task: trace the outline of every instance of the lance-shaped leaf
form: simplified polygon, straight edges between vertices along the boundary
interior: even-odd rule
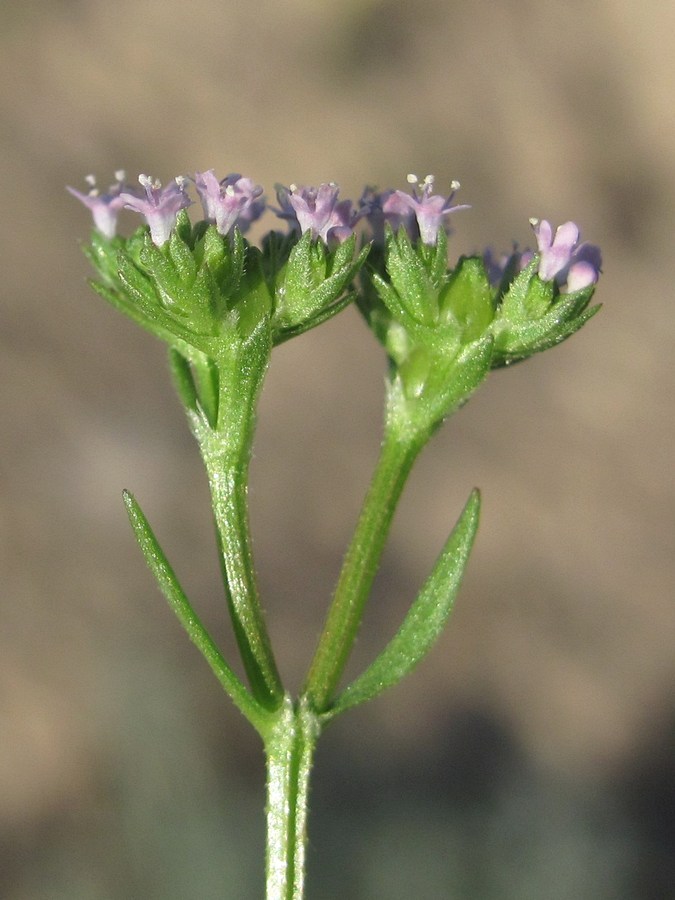
[[[474,489],[432,572],[405,618],[398,632],[367,670],[346,688],[323,717],[327,721],[347,709],[369,700],[404,678],[427,654],[441,633],[453,606],[476,534],[479,520],[480,494]]]
[[[191,639],[201,652],[223,688],[241,712],[264,737],[269,728],[269,713],[256,701],[229,666],[204,626],[187,598],[137,501],[130,492],[124,491],[123,496],[130,522],[147,564],[154,576],[161,591]]]

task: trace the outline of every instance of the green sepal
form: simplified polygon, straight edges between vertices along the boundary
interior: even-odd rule
[[[249,692],[227,663],[189,601],[139,505],[131,493],[125,490],[123,497],[130,523],[144,557],[161,591],[192,641],[201,652],[223,688],[238,708],[264,738],[271,727],[271,715]]]
[[[428,653],[441,634],[452,609],[468,560],[479,524],[480,496],[478,491],[474,490],[438,559],[431,574],[407,614],[397,633],[372,664],[338,696],[322,718],[325,722],[353,707],[369,700],[400,681],[413,670]]]
[[[162,307],[160,298],[157,294],[151,279],[139,268],[139,264],[123,248],[117,253],[117,283],[128,295],[131,301],[136,303],[149,321],[161,311],[165,311]]]
[[[116,280],[111,286],[106,278],[102,283],[91,282],[93,289],[116,307],[161,339],[180,349],[184,343],[204,351],[207,347],[205,336],[197,333],[186,320],[185,316],[169,296],[163,298],[152,277],[141,268],[142,263],[134,260],[128,246],[116,249]],[[143,254],[149,237],[146,232],[142,236],[144,244],[139,256]]]

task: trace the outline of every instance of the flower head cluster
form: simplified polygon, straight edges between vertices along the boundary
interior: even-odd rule
[[[449,366],[467,366],[466,383],[489,368],[523,359],[558,343],[579,329],[599,307],[588,308],[601,263],[599,248],[580,242],[578,225],[568,221],[555,230],[547,220],[530,219],[538,248],[502,255],[462,256],[453,267],[447,264],[447,217],[466,206],[454,203],[459,182],[451,182],[449,194],[434,194],[434,176],[407,175],[410,191],[365,189],[358,204],[340,198],[337,184],[277,187],[278,207],[269,207],[290,229],[286,236],[271,231],[256,248],[241,236],[267,209],[261,185],[237,173],[221,179],[210,169],[163,184],[147,175],[140,175],[138,187],[129,186],[122,171],[105,194],[98,191],[91,176],[89,194],[68,190],[91,210],[97,232],[85,252],[101,276],[96,290],[169,343],[187,344],[208,355],[213,341],[233,332],[247,339],[263,323],[273,343],[280,343],[325,321],[354,300],[397,366],[406,401],[444,391],[452,379]],[[117,218],[123,208],[139,213],[147,224],[129,239],[116,238]],[[195,187],[204,217],[192,224],[185,209],[194,203],[187,190]],[[354,229],[362,219],[367,225],[362,246],[357,250]],[[464,392],[451,402],[463,402]]]
[[[277,187],[278,208],[270,207],[278,217],[287,222],[292,232],[311,233],[312,239],[334,244],[341,244],[351,236],[358,221],[366,218],[376,243],[384,243],[384,226],[386,222],[396,231],[402,225],[412,239],[431,246],[435,243],[448,215],[467,206],[452,204],[460,183],[453,180],[449,196],[433,195],[434,177],[428,174],[422,182],[414,175],[408,175],[408,182],[413,186],[411,194],[396,189],[379,192],[372,188],[365,188],[357,209],[350,199],[339,200],[339,187],[334,183],[323,183],[316,187],[291,185]],[[179,211],[193,204],[187,193],[188,178],[177,176],[166,187],[148,175],[139,175],[140,189],[126,184],[123,172],[117,172],[117,181],[105,194],[97,191],[93,176],[87,176],[92,189],[85,195],[72,188],[67,189],[90,208],[96,228],[107,238],[115,237],[118,214],[124,207],[144,216],[154,243],[160,247],[167,241]],[[267,210],[262,187],[251,179],[238,174],[231,174],[220,180],[211,169],[197,173],[191,178],[200,200],[205,220],[214,224],[222,235],[230,234],[235,226],[243,233]]]
[[[323,183],[316,187],[297,186],[277,187],[278,208],[269,207],[281,219],[287,222],[292,233],[311,233],[311,239],[335,246],[343,243],[352,235],[359,220],[366,220],[374,244],[384,245],[386,224],[396,233],[402,226],[411,241],[428,246],[437,245],[440,232],[447,230],[446,220],[449,215],[468,206],[453,203],[460,182],[451,182],[449,195],[433,194],[435,178],[431,174],[420,180],[415,174],[409,174],[410,193],[392,189],[381,192],[369,187],[364,190],[357,208],[350,199],[339,200],[339,187],[334,183]],[[98,191],[94,176],[86,176],[91,189],[86,194],[69,187],[70,192],[90,209],[96,229],[108,239],[115,237],[119,212],[125,207],[141,214],[149,227],[151,239],[158,247],[166,243],[175,225],[178,213],[193,203],[187,192],[188,178],[179,175],[164,188],[159,181],[145,175],[139,176],[140,188],[126,184],[124,171],[117,171],[115,183],[105,192]],[[591,244],[579,243],[579,230],[575,222],[566,222],[554,231],[548,220],[530,219],[537,243],[537,274],[542,281],[555,283],[562,293],[572,293],[591,286],[597,281],[601,264],[600,250]],[[215,224],[221,235],[230,235],[236,226],[243,234],[267,209],[261,185],[239,174],[231,174],[220,180],[212,168],[191,177],[200,200],[205,221]],[[515,245],[512,254],[496,257],[488,249],[483,258],[490,283],[497,286],[506,272],[519,272],[535,258],[532,250],[519,251]]]

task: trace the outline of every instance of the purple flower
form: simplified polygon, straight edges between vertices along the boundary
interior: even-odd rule
[[[141,174],[138,179],[145,192],[145,196],[124,191],[120,196],[127,208],[139,213],[144,216],[149,227],[152,240],[156,246],[161,246],[169,239],[170,233],[175,223],[178,212],[192,203],[186,192],[186,186],[187,180],[182,176],[177,177],[163,189],[160,180],[153,180],[150,176]]]
[[[288,220],[292,229],[299,230],[303,233],[310,231],[314,240],[320,238],[327,242],[332,239],[342,244],[353,232],[353,226],[361,215],[353,210],[352,200],[337,201],[339,189],[335,183],[323,183],[318,188],[308,187],[299,187],[293,184],[288,188],[278,186],[277,195],[281,209],[276,211],[280,218]]]
[[[596,246],[588,244],[579,244],[579,230],[576,224],[570,221],[558,227],[554,236],[552,226],[548,221],[534,218],[529,220],[536,236],[539,255],[538,276],[544,281],[556,280],[562,291],[567,293],[583,289],[595,283],[599,275],[601,264],[600,250]]]
[[[116,183],[110,186],[107,192],[101,193],[96,186],[96,181],[93,175],[87,175],[85,179],[91,188],[86,195],[71,187],[67,187],[68,191],[90,209],[96,229],[108,238],[113,238],[116,233],[118,215],[125,204],[122,193],[133,189],[125,183],[125,172],[120,170],[115,173]]]
[[[401,217],[397,222],[404,224],[410,232],[409,224],[411,213],[415,216],[419,230],[419,235],[423,243],[433,245],[437,242],[438,234],[444,217],[457,210],[470,208],[466,205],[452,205],[452,201],[460,185],[457,181],[451,182],[451,192],[447,198],[432,193],[435,178],[431,175],[426,175],[419,193],[416,188],[420,181],[415,174],[408,174],[407,181],[414,186],[412,195],[397,190],[390,194],[383,203],[383,209],[385,216],[393,225],[395,221],[392,217]]]
[[[242,232],[245,232],[253,221],[260,217],[265,209],[265,201],[257,199],[263,194],[263,188],[257,185],[253,181],[238,174],[232,174],[218,182],[213,169],[194,175],[194,182],[202,204],[205,219],[216,223],[217,231],[226,236],[236,224]]]

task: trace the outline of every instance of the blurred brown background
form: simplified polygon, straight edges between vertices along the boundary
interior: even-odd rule
[[[115,168],[169,177],[209,167],[251,175],[273,193],[273,183],[338,181],[345,196],[357,197],[364,183],[404,187],[406,172],[435,173],[439,187],[458,177],[471,211],[456,215],[453,252],[532,242],[527,217],[574,218],[604,253],[603,312],[567,344],[512,370],[496,373],[426,451],[406,493],[354,664],[356,672],[394,631],[474,484],[485,492],[481,531],[450,629],[427,661],[406,684],[334,725],[319,747],[311,825],[309,898],[497,900],[659,900],[675,894],[668,844],[673,826],[673,468],[672,464],[675,6],[657,0],[429,2],[280,0],[260,3],[156,0],[3,0],[0,45],[3,189],[1,338],[0,895],[7,900],[245,900],[262,896],[262,756],[256,739],[228,702],[154,588],[129,530],[119,492],[134,489],[191,596],[228,649],[204,476],[166,372],[164,348],[93,295],[77,241],[89,235],[89,215],[63,189],[93,170],[106,185]],[[282,669],[294,687],[303,676],[377,450],[384,359],[353,310],[276,352],[263,401],[253,470],[252,511],[261,584]]]

